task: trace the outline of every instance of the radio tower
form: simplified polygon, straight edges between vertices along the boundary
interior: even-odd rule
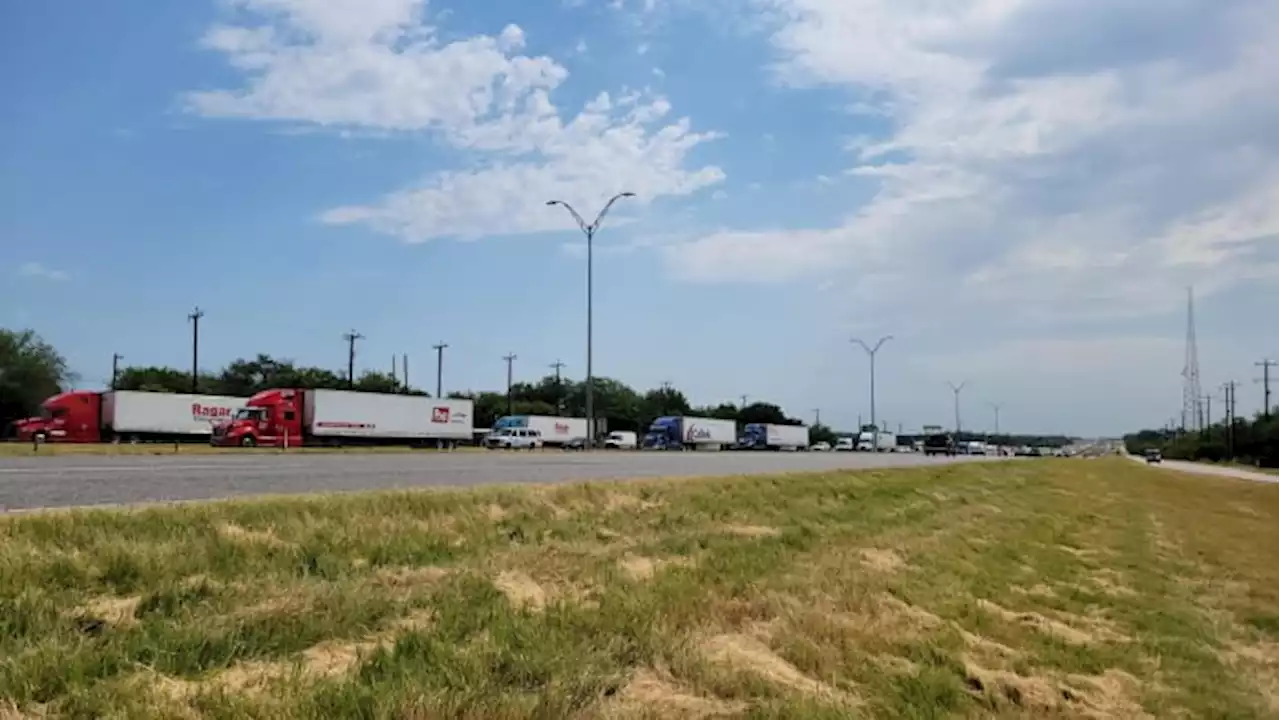
[[[1201,390],[1194,316],[1193,288],[1187,287],[1187,325],[1185,366],[1182,373],[1184,380],[1181,424],[1183,432],[1195,428],[1203,428],[1207,422],[1201,411],[1202,394]]]

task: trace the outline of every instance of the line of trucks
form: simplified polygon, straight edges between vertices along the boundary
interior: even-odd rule
[[[453,446],[481,441],[486,447],[511,449],[582,446],[588,433],[586,418],[538,416],[509,416],[498,419],[492,428],[476,431],[472,400],[334,390],[268,389],[247,398],[214,395],[161,393],[138,391],[70,391],[50,397],[42,405],[42,415],[15,422],[18,438],[25,441],[80,443],[161,441],[206,441],[219,447],[281,447],[386,444]],[[605,447],[618,449],[687,450],[725,450],[730,449],[792,451],[809,449],[809,431],[806,426],[757,423],[745,424],[740,435],[733,420],[683,416],[666,416],[655,419],[642,437],[629,431],[597,432]]]

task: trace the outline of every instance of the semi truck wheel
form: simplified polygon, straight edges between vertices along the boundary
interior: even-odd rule
[[[251,435],[246,435],[241,438],[240,442],[240,446],[250,448],[256,446],[256,439]]]

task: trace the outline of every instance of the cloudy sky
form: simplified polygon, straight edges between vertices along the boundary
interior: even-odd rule
[[[409,353],[413,378],[431,386],[434,342],[448,341],[445,374],[449,388],[500,388],[506,352],[515,352],[517,377],[541,376],[559,358],[576,377],[585,369],[585,257],[582,233],[552,198],[572,202],[588,220],[614,192],[636,192],[610,213],[596,241],[596,371],[644,388],[670,380],[700,403],[748,397],[776,401],[793,414],[851,426],[867,413],[867,358],[849,339],[894,335],[878,356],[878,415],[893,427],[952,422],[951,382],[961,383],[965,426],[989,426],[999,402],[1003,429],[1099,434],[1164,423],[1179,411],[1187,287],[1194,284],[1204,387],[1238,379],[1242,411],[1261,405],[1254,362],[1277,353],[1277,3],[1266,0],[550,0],[529,2],[388,0],[229,0],[80,2],[11,4],[0,27],[0,244],[0,326],[33,326],[66,353],[88,387],[105,381],[113,351],[135,364],[188,364],[187,312],[201,306],[204,365],[261,352],[339,368],[346,358],[342,332],[360,330],[359,366],[386,369],[393,354]]]

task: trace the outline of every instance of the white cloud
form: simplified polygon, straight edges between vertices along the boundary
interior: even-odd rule
[[[39,278],[52,281],[61,282],[69,279],[69,275],[64,271],[47,267],[38,262],[27,262],[18,267],[18,271],[20,275],[28,277]]]
[[[560,199],[587,207],[621,189],[635,192],[641,205],[666,196],[683,196],[719,182],[725,177],[718,167],[686,168],[686,156],[692,148],[717,134],[694,131],[688,118],[672,118],[667,99],[644,93],[599,96],[566,122],[550,94],[568,78],[568,70],[550,58],[518,55],[526,40],[522,29],[509,24],[495,36],[479,36],[443,44],[424,17],[424,0],[237,0],[258,23],[219,25],[205,34],[205,45],[224,54],[247,77],[244,89],[191,92],[185,97],[190,110],[207,116],[248,118],[381,132],[435,132],[454,147],[472,152],[468,166],[427,177],[420,185],[395,192],[376,202],[335,208],[322,213],[321,220],[333,224],[361,223],[414,243],[438,237],[525,233],[564,227],[567,219],[543,206],[547,199]]]
[[[719,231],[664,252],[671,269],[679,277],[701,281],[784,281],[842,273],[860,313],[876,309],[911,314],[940,301],[956,309],[1017,301],[1029,319],[1098,312],[1121,300],[1136,314],[1177,306],[1183,285],[1194,283],[1202,294],[1258,277],[1276,278],[1276,5],[1258,0],[1188,0],[1172,6],[1154,1],[1093,8],[1062,0],[1033,3],[1014,0],[760,0],[784,18],[771,38],[779,58],[770,70],[783,85],[844,87],[856,114],[870,107],[893,123],[888,135],[870,136],[850,117],[851,175],[878,183],[876,195],[831,228]],[[1094,302],[1068,304],[1078,296]]]

